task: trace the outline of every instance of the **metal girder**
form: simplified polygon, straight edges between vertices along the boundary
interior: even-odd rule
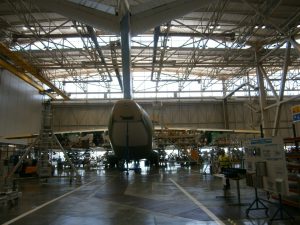
[[[117,59],[117,52],[116,47],[120,45],[119,41],[114,41],[110,42],[110,44],[111,53],[113,68],[114,68],[117,79],[120,87],[121,91],[123,91],[123,86],[122,79],[120,73],[118,64]]]
[[[197,37],[205,39],[222,40],[220,41],[227,40],[234,41],[235,37],[235,33],[234,32],[228,33],[204,33],[196,32],[192,33],[182,32],[169,32],[168,35],[170,37]],[[159,36],[163,36],[167,33],[165,32],[161,32],[160,31]]]
[[[257,8],[248,2],[248,0],[242,0],[245,4],[253,10],[256,12],[254,13],[256,13],[263,18],[264,18],[264,21],[268,24],[277,29],[280,33],[284,34],[284,31],[276,24],[268,18],[268,14],[267,16],[264,12],[261,11]]]
[[[95,46],[97,52],[100,57],[101,61],[102,62],[109,77],[109,78],[108,82],[112,81],[112,78],[110,73],[106,62],[100,46],[97,40],[97,39],[94,29],[90,26],[86,26],[91,39],[92,39],[93,42]]]
[[[267,75],[267,74],[262,65],[261,66],[261,62],[260,64],[259,62],[257,66],[261,74],[263,75],[267,82],[273,94],[278,101],[278,95],[271,81]]]
[[[204,33],[196,32],[192,33],[184,32],[170,32],[168,37],[192,37],[207,38],[215,40],[229,40],[233,41],[235,37],[235,33],[234,32],[228,33]],[[47,34],[39,34],[40,39],[59,39],[76,38],[80,37],[80,36],[84,38],[88,38],[91,36],[88,34],[84,34],[78,35],[78,33],[70,33],[62,34],[51,33]],[[36,35],[28,34],[21,34],[17,33],[19,34],[12,34],[12,38],[14,41],[18,41],[22,43],[24,43],[25,42],[18,39],[30,39],[26,41],[29,42],[31,38],[32,39],[36,39]],[[165,30],[164,32],[159,31],[157,35],[160,36],[165,36],[166,34]]]
[[[232,64],[218,63],[214,64],[213,62],[211,63],[198,63],[194,65],[194,68],[204,68],[202,69],[209,68],[222,67],[231,69],[234,68],[247,68],[251,69],[255,67],[255,64],[250,62],[247,64],[246,60],[243,64]],[[62,66],[58,65],[48,64],[44,63],[46,64],[40,64],[37,66],[48,70],[68,69],[70,67],[66,66]],[[185,66],[189,66],[189,64],[187,63],[178,63],[174,64],[165,62],[162,66],[164,68],[168,69],[180,68]],[[86,65],[81,65],[77,63],[73,63],[71,64],[70,64],[74,70],[77,69],[93,69],[94,64],[89,66],[87,62]],[[152,62],[150,63],[151,62],[147,63],[132,63],[132,68],[147,68],[152,66]],[[281,66],[278,63],[274,64],[270,64],[264,65],[264,67],[275,68],[273,67],[277,67]],[[108,68],[114,69],[114,65],[112,64],[108,64]],[[298,63],[293,66],[300,66]]]
[[[292,97],[285,99],[279,102],[277,102],[268,106],[264,108],[265,110],[270,109],[274,107],[276,107],[280,104],[286,103],[290,101],[295,100],[300,98],[300,94],[298,95],[296,95]]]
[[[58,34],[54,34],[50,33],[48,34],[39,34],[39,37],[42,39],[62,39],[75,38],[79,38],[80,36],[84,38],[88,38],[91,36],[88,34],[83,34],[79,35],[78,33]],[[17,39],[35,39],[36,37],[36,35],[30,34],[21,34],[17,33],[19,34],[12,34],[12,39],[15,41],[21,41]]]
[[[10,64],[1,59],[0,60],[0,66],[7,70],[21,79],[38,90],[41,93],[43,93],[49,96],[50,98],[55,99],[55,97],[51,94],[46,92],[44,88],[38,84],[27,75],[25,73],[21,72],[13,66]]]
[[[247,83],[244,83],[240,85],[235,89],[225,96],[223,99],[226,99],[232,96],[232,95],[243,87],[246,86],[248,86],[255,90],[256,88],[252,85],[250,83],[246,82]]]
[[[62,96],[65,100],[69,100],[70,98],[64,92],[57,88],[57,87],[44,77],[41,74],[38,69],[37,69],[32,66],[27,62],[19,55],[9,50],[4,44],[0,43],[0,52],[14,62],[14,63],[30,73],[39,80],[50,88],[54,90],[58,95]]]
[[[39,22],[34,15],[29,12],[31,12],[30,7],[28,7],[24,1],[19,1],[17,2],[21,4],[18,6],[25,10],[20,13],[18,13],[17,4],[15,4],[11,1],[8,1],[13,9],[17,13],[17,17],[23,21],[24,21],[24,25],[27,27],[32,26],[33,23],[35,25],[29,29],[30,33],[35,36],[36,41],[40,42],[45,49],[49,47],[48,46],[40,37],[39,39],[39,34],[42,33],[48,34],[54,31],[57,27],[53,29],[49,30],[43,26]],[[57,43],[54,41],[48,40],[48,44],[50,43],[49,42],[55,47],[57,51],[55,53],[52,51],[45,51],[50,58],[51,58],[51,62],[56,62],[61,66],[68,64],[68,68],[66,68],[68,75],[74,78],[74,76],[80,76],[78,75],[76,70],[75,70],[70,66],[70,62],[68,57],[67,56],[63,54],[63,52],[60,47],[61,45]],[[34,57],[32,57],[32,61],[36,61]],[[47,20],[51,25],[51,20]],[[30,53],[28,56],[31,57]],[[26,50],[25,53],[27,53]],[[24,50],[26,49],[21,49]]]
[[[167,25],[167,28],[165,36],[163,38],[163,42],[161,48],[162,46],[159,62],[158,69],[156,79],[155,78],[156,84],[156,89],[158,92],[158,84],[160,80],[160,76],[162,71],[164,58],[166,53],[168,38],[168,33],[170,30],[170,21]]]
[[[160,26],[156,26],[158,27],[155,27],[154,31],[153,46],[153,53],[152,60],[151,75],[151,80],[153,80],[154,71],[155,67],[157,52],[158,43],[160,30]]]
[[[279,104],[277,106],[276,111],[273,128],[272,132],[272,136],[276,136],[278,132],[279,120],[280,120],[281,112],[281,108],[282,104],[280,103],[283,99],[285,86],[287,73],[290,56],[291,42],[288,41],[286,44],[285,60],[284,62],[282,76],[281,80],[280,91],[278,101]]]
[[[276,48],[275,48],[271,50],[265,55],[261,57],[260,56],[259,62],[260,62],[264,61],[267,57],[271,56],[274,52],[280,49],[282,45],[283,47],[284,43],[286,43],[287,40],[285,38],[284,40],[277,44]]]
[[[261,116],[261,124],[263,128],[265,128],[269,127],[268,125],[269,121],[269,117],[266,110],[265,111],[266,101],[266,95],[264,83],[263,76],[258,66],[258,63],[257,64],[256,71],[258,87],[259,87],[259,97]],[[270,136],[270,130],[266,129],[265,131],[264,129],[264,136],[266,137]],[[257,54],[255,51],[256,62],[258,62],[257,56]]]
[[[294,37],[291,37],[290,39],[290,43],[291,43],[294,49],[296,49],[296,50],[300,57],[300,44],[295,41]]]

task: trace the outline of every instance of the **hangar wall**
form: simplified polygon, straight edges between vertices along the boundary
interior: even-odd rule
[[[162,103],[161,104],[145,103],[140,104],[149,114],[153,121],[159,122],[165,126],[187,127],[210,128],[224,128],[224,124],[223,105],[222,101],[201,101],[197,102],[192,102],[188,103],[184,102]],[[91,129],[95,129],[107,128],[109,117],[113,104],[109,103],[104,104],[102,103],[97,104],[95,103],[75,104],[70,103],[66,104],[53,104],[54,122],[54,129],[58,131]],[[250,102],[244,101],[228,101],[228,113],[229,129],[250,129],[254,128],[259,130],[260,122],[260,114],[251,110],[247,105]],[[287,129],[280,129],[278,134],[284,137],[292,137],[293,133],[291,128],[292,124],[292,117],[290,109],[292,105],[300,104],[300,101],[296,102],[295,101],[286,103],[282,107],[281,112],[280,127],[289,128]],[[270,119],[269,127],[272,127],[275,116],[276,108],[271,108],[268,112]],[[299,125],[297,125],[297,133],[300,135]]]
[[[42,97],[35,88],[34,88],[18,78],[5,70],[0,70],[0,137],[0,142],[11,142],[1,138],[2,136],[19,135],[38,133],[40,129],[41,114],[42,108]],[[26,143],[26,141],[17,141],[12,141],[15,143]]]

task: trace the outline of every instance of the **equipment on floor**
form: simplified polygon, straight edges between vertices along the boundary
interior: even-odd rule
[[[63,153],[66,160],[71,167],[71,171],[77,175],[74,177],[70,176],[70,182],[72,182],[72,178],[76,178],[77,183],[80,181],[80,175],[70,159],[67,153],[60,143],[55,135],[52,130],[52,116],[51,105],[49,101],[44,103],[44,108],[42,116],[42,125],[39,136],[35,140],[32,144],[27,147],[24,153],[19,160],[12,170],[8,175],[8,178],[12,178],[14,174],[27,158],[31,159],[30,153],[34,153],[35,159],[37,162],[36,166],[35,171],[39,178],[47,180],[48,178],[53,176],[54,168],[52,164],[52,157],[50,157],[54,148],[60,149]],[[33,172],[34,168],[28,168],[27,166],[27,170],[32,170]]]

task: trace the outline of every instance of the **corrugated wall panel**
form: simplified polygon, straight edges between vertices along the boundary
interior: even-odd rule
[[[212,128],[224,128],[223,107],[222,102],[217,102],[206,102],[184,103],[180,102],[176,103],[164,103],[159,106],[155,106],[151,103],[144,103],[140,105],[148,112],[150,116],[159,121],[163,120],[164,125],[170,126],[185,127]],[[106,127],[108,122],[109,117],[113,104],[97,104],[99,105],[88,104],[78,105],[66,104],[53,105],[54,111],[54,126],[56,130],[85,129],[99,128]],[[251,129],[254,127],[259,130],[260,122],[260,114],[253,112],[246,106],[247,102],[235,101],[230,101],[228,105],[229,129]],[[283,105],[282,109],[280,127],[292,127],[292,117],[290,109],[292,105],[300,104],[299,100],[298,102],[290,102]],[[283,129],[278,133],[284,137],[292,136],[292,129]],[[269,111],[271,123],[272,126],[275,114],[275,109],[270,109]],[[300,125],[297,124],[297,131],[300,136]]]
[[[54,120],[53,125],[55,131],[76,130],[100,128],[107,127],[108,125],[109,116],[111,111],[112,105],[107,106],[94,104],[92,105],[85,104],[79,105],[73,105],[64,104],[60,105],[53,105]]]
[[[40,129],[41,114],[42,108],[42,97],[37,90],[5,70],[0,70],[0,132],[0,136],[22,135],[23,134],[38,133]],[[0,141],[4,141],[3,139]]]

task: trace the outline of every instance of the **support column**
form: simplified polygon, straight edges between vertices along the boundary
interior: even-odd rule
[[[132,85],[131,64],[131,53],[130,49],[131,49],[130,43],[131,39],[130,24],[130,13],[128,10],[123,16],[121,19],[120,25],[121,29],[121,38],[122,58],[122,62],[123,78],[124,98],[127,99],[132,99]]]
[[[225,129],[229,129],[229,125],[228,110],[227,102],[226,91],[226,87],[225,82],[226,81],[222,80],[223,92],[223,111],[224,127]]]
[[[224,127],[225,129],[229,129],[229,123],[228,112],[227,99],[225,99],[227,98],[223,99],[223,111],[224,123]]]

